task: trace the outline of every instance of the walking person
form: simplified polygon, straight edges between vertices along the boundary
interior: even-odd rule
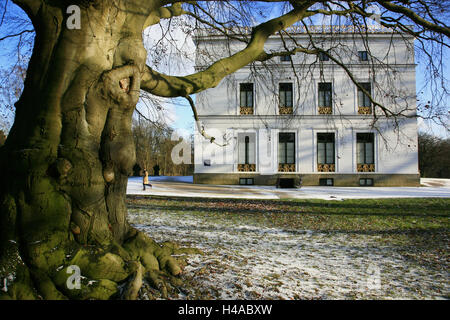
[[[148,173],[146,169],[144,169],[143,184],[143,189],[145,192],[146,188],[145,187],[147,186],[152,187],[152,186],[149,182]]]

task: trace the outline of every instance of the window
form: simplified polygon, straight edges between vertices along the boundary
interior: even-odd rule
[[[282,188],[295,188],[295,183],[294,179],[290,178],[280,178],[278,182],[278,183],[277,187]]]
[[[249,162],[249,136],[245,136],[245,153],[244,151],[245,155],[244,157],[245,159],[245,164],[248,164]]]
[[[334,184],[334,179],[332,178],[320,178],[319,181],[319,185],[322,186],[333,186]]]
[[[318,140],[317,149],[317,153],[318,155],[317,160],[318,164],[334,164],[335,162],[335,140],[334,133],[318,133],[317,136],[317,142]]]
[[[254,185],[254,178],[240,178],[239,182],[241,186],[242,185]]]
[[[280,107],[292,107],[293,105],[293,87],[292,83],[280,83],[279,86],[279,91]]]
[[[359,185],[362,186],[373,186],[373,179],[371,178],[361,178],[359,181]]]
[[[238,136],[238,142],[239,146],[238,153],[238,160],[239,164],[254,164],[255,162],[255,134],[247,134],[239,133]]]
[[[318,86],[318,99],[319,107],[331,107],[332,105],[332,84],[330,83],[319,83]]]
[[[358,107],[371,107],[371,102],[368,95],[366,94],[358,87]],[[369,93],[371,93],[371,84],[369,83],[359,83],[359,85],[363,88]]]
[[[295,133],[279,133],[279,141],[278,156],[279,164],[295,164]]]
[[[255,152],[256,146],[255,142],[256,138],[254,133],[238,133],[238,171],[243,172],[256,172],[256,156]]]
[[[374,134],[372,133],[357,133],[357,164],[360,165],[370,164],[374,164]]]
[[[320,52],[319,55],[319,61],[329,61],[329,57],[326,53],[322,52]]]
[[[240,107],[253,107],[253,83],[241,83],[240,86]]]
[[[291,60],[291,56],[289,55],[283,55],[285,56],[280,56],[280,61],[283,62],[290,62]]]
[[[211,161],[209,160],[204,160],[204,166],[211,166]]]
[[[368,61],[368,55],[367,51],[358,51],[359,61]]]

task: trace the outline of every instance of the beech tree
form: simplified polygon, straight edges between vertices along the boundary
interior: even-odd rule
[[[179,248],[173,243],[159,244],[127,223],[125,199],[127,180],[136,161],[131,129],[132,115],[142,90],[159,97],[185,97],[197,115],[192,95],[217,85],[222,79],[250,63],[267,61],[275,56],[302,53],[310,55],[329,54],[333,61],[345,69],[346,65],[319,47],[293,47],[281,52],[266,52],[263,45],[271,35],[282,34],[291,26],[300,25],[317,15],[344,17],[356,26],[364,25],[374,14],[367,9],[371,4],[380,7],[379,24],[393,29],[394,33],[413,34],[428,56],[432,73],[430,79],[439,84],[441,96],[446,94],[443,55],[437,57],[448,48],[448,1],[219,1],[185,2],[158,0],[85,0],[58,1],[38,0],[12,0],[30,17],[35,33],[35,42],[22,93],[15,106],[15,120],[5,144],[0,150],[0,270],[1,298],[24,299],[106,299],[113,298],[136,299],[144,278],[166,296],[168,283],[181,286],[179,277],[185,262],[178,256],[182,253],[197,253],[195,249]],[[200,27],[209,28],[246,44],[241,51],[211,63],[206,69],[184,76],[176,76],[165,74],[146,64],[148,52],[144,48],[142,33],[148,27],[178,16],[190,17]],[[263,19],[269,3],[284,5],[279,17]],[[68,285],[77,267],[82,275],[80,287]],[[382,106],[388,116],[390,107]],[[243,26],[250,32],[239,32]]]

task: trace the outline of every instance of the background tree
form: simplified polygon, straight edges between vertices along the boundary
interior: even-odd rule
[[[0,146],[1,146],[5,143],[6,139],[6,137],[5,133],[1,130],[0,131]]]
[[[422,177],[433,178],[450,178],[450,138],[445,139],[427,133],[419,133],[419,169]]]
[[[182,97],[188,100],[196,117],[193,94],[215,86],[225,77],[251,63],[264,64],[274,57],[299,53],[314,56],[326,54],[352,78],[352,72],[338,56],[326,51],[312,39],[307,46],[292,44],[279,52],[266,52],[263,45],[271,35],[279,34],[288,37],[291,26],[308,26],[317,17],[336,17],[354,26],[362,37],[365,33],[363,26],[374,16],[367,8],[374,3],[381,9],[380,23],[392,29],[393,33],[414,35],[421,45],[431,70],[430,81],[441,98],[429,103],[430,117],[442,117],[440,109],[446,95],[447,85],[444,75],[444,50],[448,49],[448,2],[434,1],[244,1],[211,1],[188,3],[159,0],[91,0],[75,1],[13,0],[31,20],[35,34],[33,52],[29,62],[23,91],[15,106],[15,120],[5,144],[0,150],[0,165],[2,177],[0,184],[0,280],[4,285],[1,298],[39,298],[52,299],[75,298],[136,298],[144,278],[166,295],[166,279],[176,284],[184,262],[173,255],[185,252],[172,244],[159,245],[127,223],[125,197],[127,179],[136,161],[132,130],[132,116],[142,90],[159,97]],[[187,33],[200,28],[211,28],[242,44],[241,49],[217,61],[213,59],[208,67],[188,75],[169,75],[146,63],[156,62],[151,51],[149,59],[142,40],[142,31],[165,20],[176,21],[177,17],[187,18]],[[70,265],[78,265],[84,278],[81,288],[72,290],[66,285]],[[276,18],[266,17],[268,4],[281,3]],[[378,105],[385,116],[396,116],[390,105]],[[19,37],[32,31],[11,30],[11,37]],[[81,16],[80,29],[73,24],[78,8]],[[208,132],[199,126],[200,133],[214,141]]]
[[[193,175],[193,154],[191,150],[190,158],[190,162],[185,164],[174,163],[172,156],[172,152],[180,140],[175,139],[174,130],[166,125],[160,125],[156,126],[152,123],[138,116],[137,119],[134,119],[132,129],[134,142],[136,149],[136,162],[141,169],[147,169],[150,175],[155,175],[154,169],[155,165],[159,167],[159,175],[173,176],[182,175]],[[186,141],[187,144],[191,144],[193,141]]]

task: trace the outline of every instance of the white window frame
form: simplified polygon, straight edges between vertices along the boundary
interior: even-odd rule
[[[374,157],[375,171],[373,172],[365,172],[362,174],[374,174],[379,172],[378,166],[379,162],[378,147],[378,136],[376,131],[374,130],[354,129],[352,135],[352,172],[355,173],[360,174],[362,173],[357,171],[357,133],[372,133],[374,136]]]
[[[256,168],[255,172],[251,172],[254,173],[259,173],[259,138],[258,131],[254,129],[235,129],[234,132],[233,139],[235,143],[234,142],[233,161],[233,172],[239,172],[238,170],[239,158],[239,134],[254,134],[255,136],[255,164]]]
[[[324,172],[319,172],[317,168],[318,154],[318,143],[317,134],[320,133],[334,133],[334,137],[335,137],[334,141],[335,147],[334,153],[335,159],[335,170],[336,171],[327,173],[327,174],[331,174],[338,173],[339,171],[339,146],[340,142],[339,135],[339,130],[331,130],[328,128],[315,128],[311,131],[313,131],[313,141],[312,145],[313,151],[313,172],[319,173],[323,173]]]

